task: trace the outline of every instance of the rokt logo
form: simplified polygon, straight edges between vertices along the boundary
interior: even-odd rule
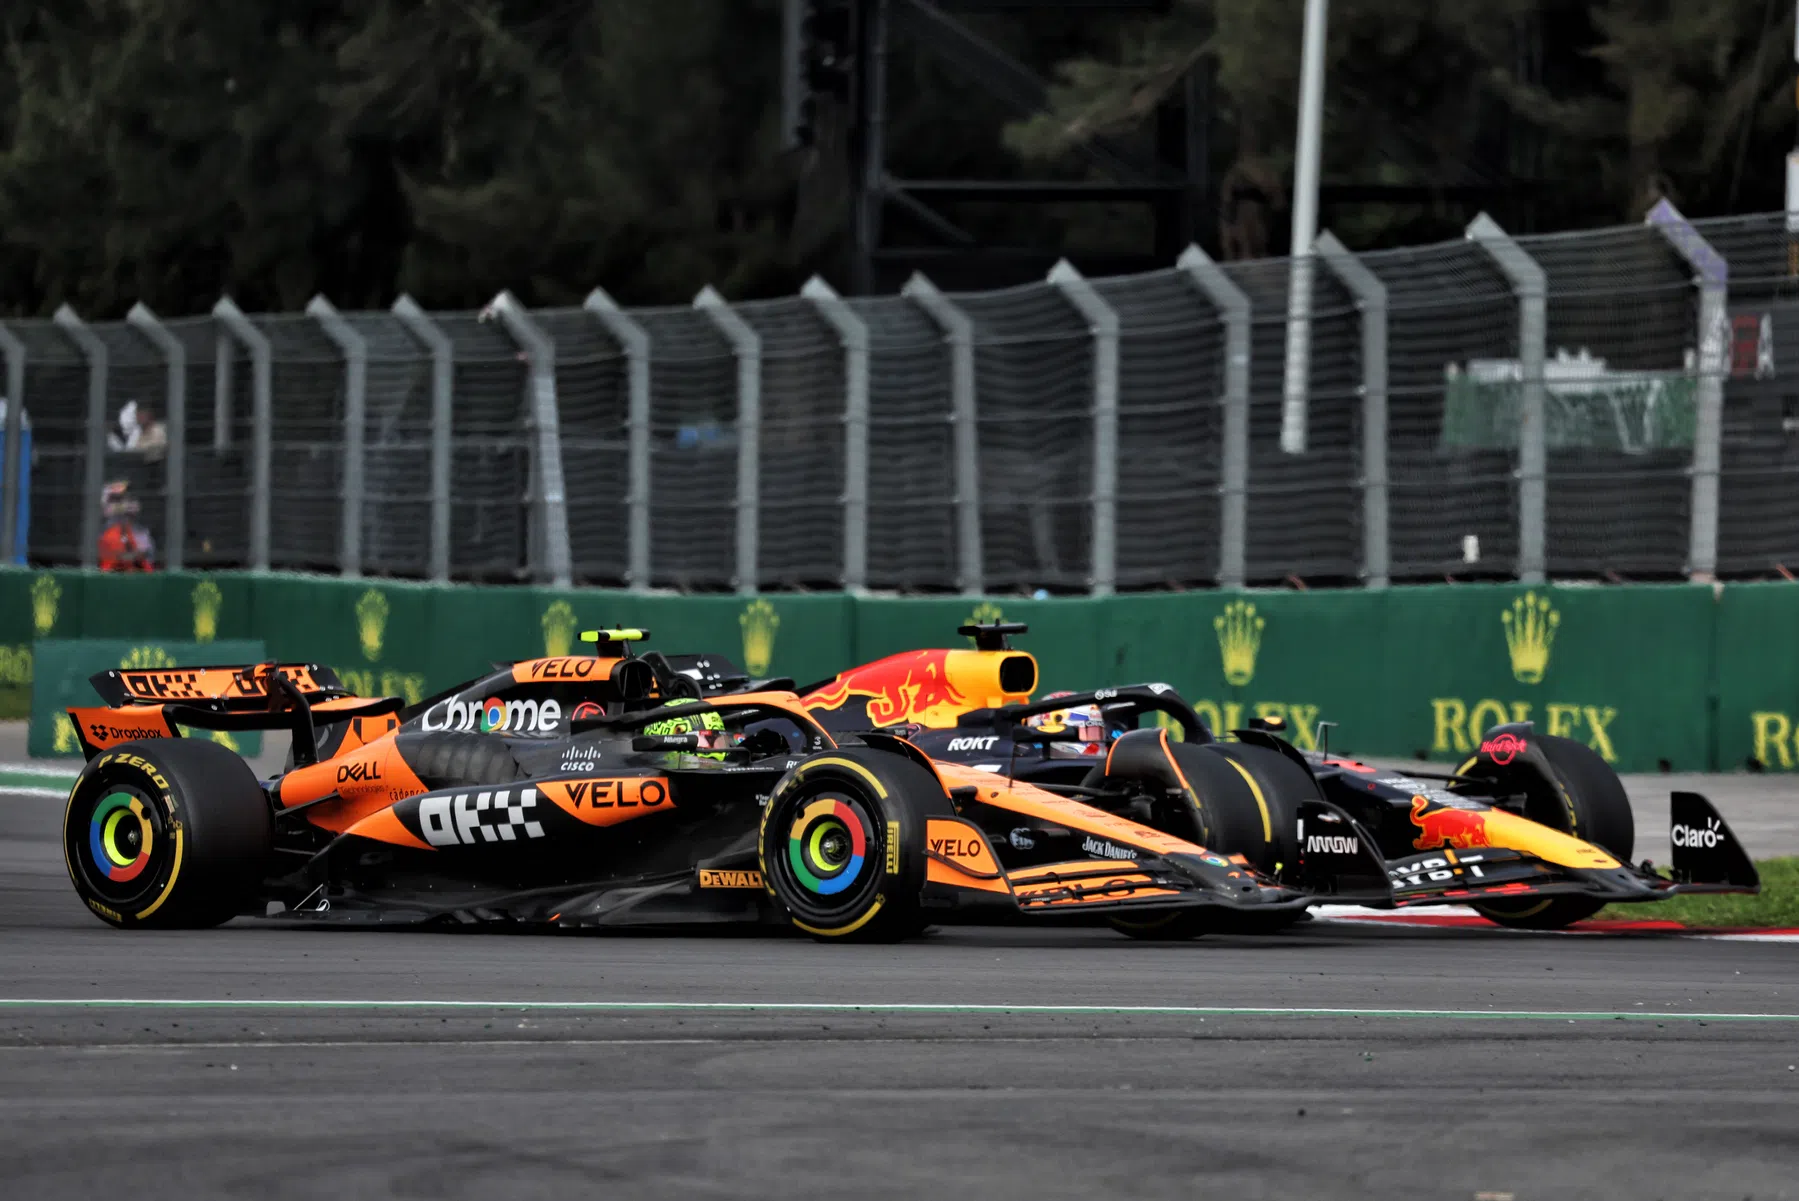
[[[1227,604],[1222,614],[1213,620],[1220,650],[1223,674],[1227,682],[1234,686],[1242,686],[1252,682],[1266,619],[1258,615],[1253,603],[1239,600]]]
[[[1560,618],[1547,596],[1539,596],[1534,592],[1528,592],[1523,596],[1515,599],[1510,608],[1501,614],[1513,675],[1519,682],[1534,685],[1542,681],[1548,668],[1551,650]]]
[[[492,696],[478,703],[452,697],[427,710],[421,721],[421,728],[427,732],[477,730],[483,733],[513,733],[527,735],[555,734],[560,729],[562,713],[559,703],[550,699],[539,701],[534,699],[506,700]]]

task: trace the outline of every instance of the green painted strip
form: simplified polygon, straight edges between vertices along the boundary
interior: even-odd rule
[[[785,1002],[521,1001],[326,999],[0,998],[0,1008],[88,1008],[328,1010],[333,1009],[438,1010],[447,1009],[589,1012],[604,1013],[705,1012],[773,1012],[978,1015],[1197,1016],[1443,1019],[1450,1020],[1485,1019],[1576,1022],[1601,1021],[1799,1022],[1799,1013],[1691,1013],[1660,1011],[1577,1011],[1345,1008],[1315,1007],[893,1003]]]

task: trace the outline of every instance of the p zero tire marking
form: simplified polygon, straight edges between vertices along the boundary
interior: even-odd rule
[[[844,926],[828,928],[812,926],[797,919],[792,919],[792,924],[797,928],[810,934],[823,937],[843,937],[855,932],[875,917],[883,906],[885,898],[877,896],[866,912],[854,921]]]
[[[850,760],[831,757],[810,760],[796,769],[795,776],[802,776],[815,767],[828,765],[846,768],[864,779],[882,800],[888,799],[888,790],[875,774],[862,765]]]

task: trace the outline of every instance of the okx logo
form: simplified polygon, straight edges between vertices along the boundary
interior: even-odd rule
[[[562,713],[559,703],[552,699],[521,699],[507,700],[494,696],[478,702],[452,696],[427,710],[421,720],[422,729],[429,732],[446,731],[545,735],[557,733],[561,729]]]

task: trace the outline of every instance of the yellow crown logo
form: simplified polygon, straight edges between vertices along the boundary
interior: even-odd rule
[[[53,630],[58,614],[58,603],[63,590],[53,576],[45,574],[39,576],[33,583],[31,590],[34,627],[38,636],[46,636]]]
[[[362,651],[366,659],[372,662],[378,660],[382,651],[385,626],[389,611],[389,605],[383,593],[375,589],[369,589],[362,594],[355,606],[355,612]]]
[[[1515,600],[1502,616],[1513,675],[1520,682],[1533,685],[1541,682],[1548,668],[1551,650],[1560,617],[1547,597],[1528,592]]]
[[[121,660],[119,666],[123,669],[151,669],[168,668],[178,666],[177,661],[161,646],[146,645],[131,648]]]
[[[1254,603],[1239,600],[1228,603],[1222,614],[1213,620],[1221,655],[1223,673],[1227,682],[1235,687],[1248,684],[1253,678],[1266,619],[1257,614]]]
[[[553,657],[570,655],[578,622],[570,605],[565,601],[557,600],[546,609],[541,619],[545,655]]]
[[[766,676],[771,666],[776,634],[780,624],[780,618],[772,604],[766,599],[758,598],[747,605],[740,615],[743,642],[744,666],[751,675],[757,677]]]
[[[66,713],[58,713],[55,718],[54,731],[53,754],[78,754],[81,750],[78,736],[72,721]]]
[[[991,601],[983,601],[975,606],[964,624],[991,624],[1004,621],[1003,611],[1000,605]],[[971,637],[968,640],[971,645],[976,641]]]
[[[222,602],[222,595],[216,584],[209,580],[203,580],[192,590],[193,612],[193,626],[195,641],[202,643],[210,643],[216,638],[218,613]]]

